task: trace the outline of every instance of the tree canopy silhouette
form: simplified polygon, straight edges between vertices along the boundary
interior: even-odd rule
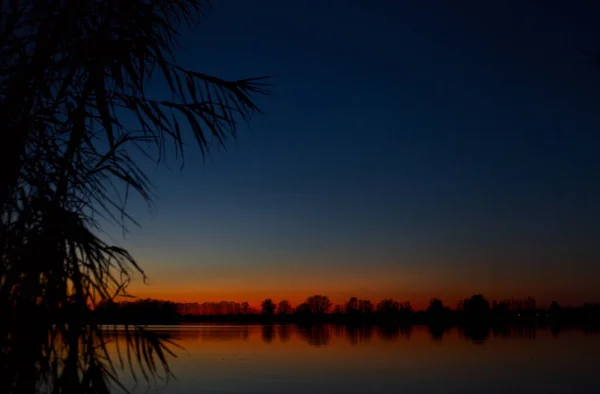
[[[268,316],[272,316],[274,313],[276,309],[276,305],[274,301],[270,298],[266,298],[268,299],[263,300],[261,304],[261,313],[264,315]]]
[[[475,294],[461,303],[461,308],[467,318],[474,319],[483,319],[489,317],[490,311],[490,305],[488,300],[481,294]]]
[[[325,314],[325,313],[329,312],[330,308],[331,308],[332,304],[328,296],[316,295],[308,297],[305,303],[312,314],[319,315]]]
[[[382,299],[377,305],[377,312],[384,315],[391,315],[396,314],[400,312],[400,304],[396,301],[392,299]]]
[[[444,306],[442,301],[438,298],[434,298],[430,300],[430,303],[426,311],[429,313],[435,314],[436,313],[440,313],[444,310]]]
[[[0,211],[2,215],[2,272],[12,290],[22,271],[35,267],[28,277],[45,277],[49,286],[77,296],[87,303],[110,298],[124,291],[132,269],[143,272],[126,250],[106,243],[98,235],[98,214],[126,228],[127,223],[136,223],[125,210],[130,189],[151,203],[151,182],[133,157],[136,150],[161,163],[170,147],[181,160],[184,152],[184,133],[189,132],[195,139],[202,154],[217,146],[224,146],[228,138],[235,136],[239,121],[248,122],[253,113],[260,112],[252,98],[252,94],[265,94],[267,86],[263,78],[228,80],[182,68],[175,60],[178,30],[183,24],[195,23],[207,9],[207,2],[198,0],[133,0],[125,2],[88,0],[59,2],[12,2],[4,5],[0,48],[3,61],[0,65],[0,120],[5,129],[0,138],[2,169],[0,180]],[[171,97],[155,97],[145,88],[150,80],[166,82]],[[64,268],[66,275],[48,275],[50,250],[57,254],[53,269]],[[37,250],[45,249],[43,264],[27,251],[35,241]],[[69,279],[78,285],[64,286]]]
[[[278,303],[277,310],[277,314],[284,315],[291,314],[293,310],[291,303],[287,300],[283,300]]]
[[[99,327],[86,311],[95,305],[125,294],[133,272],[145,273],[127,250],[106,241],[101,220],[117,223],[125,231],[134,220],[127,212],[126,205],[132,190],[150,205],[153,192],[150,181],[136,159],[142,155],[162,164],[169,150],[183,163],[186,134],[196,141],[201,154],[206,154],[236,135],[239,124],[249,122],[253,114],[261,112],[254,101],[255,94],[266,94],[268,85],[263,77],[228,80],[181,67],[175,57],[180,29],[197,23],[209,9],[209,2],[201,0],[86,0],[40,1],[28,0],[0,2],[0,123],[3,127],[0,140],[0,307],[3,334],[16,331],[35,317],[41,329],[61,317],[67,320],[57,327],[65,338],[69,337],[67,330],[77,330],[80,326],[98,333]],[[150,81],[164,83],[170,94],[158,97],[146,88]],[[152,354],[165,354],[158,346]],[[77,352],[76,341],[69,344]]]

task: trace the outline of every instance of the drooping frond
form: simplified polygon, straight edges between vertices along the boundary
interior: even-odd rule
[[[96,350],[104,345],[100,328],[90,317],[90,308],[124,293],[133,271],[144,272],[128,252],[101,239],[98,215],[121,225],[133,220],[126,211],[126,203],[131,190],[150,203],[153,188],[136,156],[136,149],[160,163],[170,149],[183,162],[185,142],[193,138],[203,154],[235,137],[240,124],[246,124],[259,110],[254,97],[267,93],[270,85],[265,77],[229,80],[180,67],[175,56],[179,31],[200,21],[209,9],[209,2],[201,0],[0,0],[0,291],[1,337],[11,342],[23,316],[35,316],[40,326],[48,323],[67,340],[68,353],[58,379],[62,382],[83,378],[83,385],[95,376],[111,377],[114,371],[101,361]],[[168,351],[162,338],[142,335],[137,331],[127,338],[127,347],[137,359],[145,376],[154,373],[160,364],[168,372],[164,359]],[[162,81],[169,89],[168,95],[156,96],[146,89],[150,81]],[[77,364],[83,354],[86,368],[82,373]],[[101,381],[92,392],[105,392]],[[51,324],[69,320],[68,328]]]

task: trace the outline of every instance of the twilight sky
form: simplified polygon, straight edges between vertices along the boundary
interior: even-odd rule
[[[204,164],[198,151],[189,150],[182,174],[174,161],[171,170],[162,168],[150,170],[159,194],[151,213],[142,204],[131,209],[142,225],[123,241],[150,275],[150,285],[134,284],[131,289],[136,295],[190,301],[247,300],[255,304],[266,296],[298,302],[311,293],[327,294],[337,303],[353,295],[374,299],[392,297],[422,306],[434,295],[453,305],[460,298],[480,291],[492,298],[533,295],[543,304],[554,298],[567,304],[600,300],[600,155],[600,69],[578,51],[600,49],[599,8],[590,1],[441,1],[343,0],[279,1],[217,0],[206,22],[184,35],[178,57],[185,66],[228,78],[272,75],[277,85],[270,96],[258,100],[266,115],[255,119],[250,130],[244,127],[227,151],[214,151]]]

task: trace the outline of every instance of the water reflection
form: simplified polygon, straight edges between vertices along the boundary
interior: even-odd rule
[[[450,329],[450,327],[446,327],[442,325],[430,325],[432,326],[428,326],[429,332],[431,336],[431,338],[435,341],[441,341],[443,337]]]
[[[304,325],[185,325],[179,326],[151,327],[153,332],[162,333],[168,333],[173,340],[226,341],[251,339],[252,332],[260,332],[260,337],[265,344],[270,344],[276,342],[286,343],[292,340],[298,340],[317,347],[323,347],[328,345],[332,338],[342,339],[353,345],[367,343],[373,340],[382,341],[396,341],[400,339],[410,339],[415,328],[411,326],[397,325],[354,325],[308,324]],[[460,337],[467,341],[475,343],[484,343],[490,339],[522,339],[535,340],[538,329],[534,326],[503,326],[493,327],[478,325],[473,325],[456,327],[436,325],[430,326],[417,326],[421,330],[426,330],[431,340],[437,342],[442,342],[455,331]],[[598,329],[583,328],[579,330],[586,335],[593,335],[598,333]],[[557,335],[561,330],[545,328],[543,330]]]
[[[297,332],[298,336],[311,345],[318,347],[327,346],[330,340],[331,336],[332,327],[327,325],[313,324],[314,325],[300,326],[297,327]]]
[[[223,326],[215,325],[191,326],[154,326],[140,329],[77,327],[53,327],[44,331],[37,327],[22,327],[18,331],[4,332],[0,340],[0,393],[109,393],[140,386],[140,381],[151,387],[168,384],[173,372],[178,379],[194,389],[206,387],[218,389],[229,384],[225,377],[228,369],[249,361],[260,363],[275,363],[264,370],[243,372],[253,379],[271,379],[271,373],[295,380],[305,376],[304,362],[319,363],[319,356],[336,361],[323,367],[332,374],[339,368],[365,368],[361,360],[369,360],[369,365],[384,371],[397,364],[407,368],[414,363],[421,365],[442,363],[452,369],[454,363],[468,367],[474,360],[468,354],[482,345],[491,350],[488,356],[501,358],[524,351],[522,340],[540,342],[550,350],[540,353],[538,364],[550,361],[560,365],[565,359],[575,360],[581,352],[595,348],[590,357],[600,352],[598,330],[590,328],[563,331],[544,329],[528,326],[493,327],[471,326],[452,328],[443,326],[355,325],[290,325]],[[204,369],[213,373],[200,382],[190,371]],[[174,365],[167,364],[169,352],[175,350],[186,357],[172,358]],[[380,384],[383,388],[400,383],[387,376]],[[303,349],[317,349],[316,353],[306,353]],[[179,344],[186,350],[183,354],[176,348]],[[167,392],[179,392],[174,387]],[[570,374],[583,373],[578,369]],[[219,367],[217,361],[227,363]],[[362,379],[355,382],[359,388]]]
[[[275,337],[275,330],[274,326],[270,325],[264,325],[266,326],[262,326],[262,338],[265,343],[272,343]]]
[[[165,335],[176,341],[184,340],[215,341],[249,340],[252,332],[259,330],[260,336],[265,343],[271,343],[275,341],[288,342],[292,339],[300,339],[311,345],[320,346],[326,346],[330,341],[331,337],[342,338],[346,340],[351,344],[358,344],[368,342],[374,339],[388,341],[394,341],[400,338],[410,339],[414,330],[414,326],[392,325],[333,325],[313,324],[311,325],[186,325],[176,326],[154,326],[148,327],[155,333]],[[435,341],[442,341],[454,331],[458,332],[462,338],[468,341],[479,343],[485,342],[491,338],[516,339],[536,339],[538,329],[534,326],[505,326],[491,327],[478,325],[455,327],[433,325],[431,326],[416,326],[427,331],[431,339]],[[581,332],[587,335],[596,335],[599,330],[592,328],[580,328]],[[542,329],[557,335],[562,331],[555,327]]]
[[[562,330],[559,339],[554,338],[549,330],[526,326],[489,328],[474,325],[465,327],[381,325],[315,325],[227,326],[190,326],[176,329],[182,344],[190,355],[176,359],[172,367],[178,379],[165,393],[199,392],[216,393],[343,393],[347,394],[404,392],[481,393],[504,394],[508,392],[549,393],[588,393],[597,380],[597,356],[600,352],[600,337],[581,330]]]
[[[462,327],[462,332],[465,338],[471,340],[475,343],[482,343],[489,337],[490,333],[490,329],[488,326],[478,325],[473,325]]]
[[[280,341],[285,343],[286,342],[290,341],[292,329],[292,327],[288,325],[280,325],[277,330],[278,332],[278,336]]]
[[[123,384],[120,376],[126,373],[136,382],[142,380],[149,384],[161,380],[166,382],[172,375],[166,358],[175,354],[171,351],[179,347],[170,338],[169,332],[149,331],[139,327],[101,327],[93,325],[78,325],[72,322],[71,325],[52,325],[48,326],[30,325],[21,325],[17,327],[1,326],[0,341],[0,392],[9,394],[26,393],[71,393],[75,394],[98,393],[111,393],[115,389],[127,390]]]

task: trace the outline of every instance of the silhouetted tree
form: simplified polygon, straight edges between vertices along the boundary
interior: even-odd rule
[[[434,330],[444,329],[444,326],[448,324],[451,320],[452,316],[452,312],[449,307],[444,306],[443,302],[437,298],[433,298],[425,312],[427,317],[429,325],[441,325],[441,327],[431,328]],[[436,334],[432,332],[432,335]]]
[[[307,298],[306,302],[312,314],[321,315],[327,313],[331,307],[331,302],[327,296],[318,295],[314,295]]]
[[[400,304],[396,301],[392,299],[383,299],[378,303],[376,311],[380,314],[385,315],[394,315],[399,313],[400,311]]]
[[[464,314],[469,318],[487,318],[490,314],[490,305],[489,303],[482,294],[477,294],[463,301],[462,307]]]
[[[295,312],[297,315],[304,316],[310,315],[312,313],[310,305],[306,302],[304,303],[302,303],[296,307]]]
[[[411,314],[413,311],[412,305],[410,301],[406,301],[400,304],[400,312],[401,312],[405,314]]]
[[[444,307],[443,303],[440,299],[434,298],[432,299],[431,299],[428,307],[426,311],[428,313],[434,315],[439,315],[444,312]]]
[[[508,319],[512,317],[513,317],[514,313],[510,311],[509,306],[507,302],[499,302],[493,301],[492,306],[492,314],[494,318],[501,319]]]
[[[360,299],[359,302],[359,310],[361,314],[369,314],[374,312],[374,306],[371,301],[367,300]]]
[[[266,316],[272,316],[274,313],[276,308],[276,304],[274,303],[272,299],[268,298],[264,300],[263,300],[261,304],[261,313]]]
[[[147,298],[128,302],[121,302],[117,303],[110,301],[100,304],[94,309],[94,313],[97,317],[98,321],[105,323],[132,324],[167,323],[177,323],[182,316],[178,313],[176,303],[169,301],[164,301]]]
[[[562,309],[558,302],[554,301],[552,301],[548,309],[548,311],[549,315],[554,316],[558,316],[560,313]]]
[[[345,309],[345,313],[349,315],[355,315],[359,313],[359,302],[357,298],[352,296],[346,304]]]
[[[374,312],[374,307],[372,303],[368,300],[358,299],[352,296],[346,304],[345,312],[347,315],[354,316],[368,314]]]
[[[285,300],[281,300],[283,301],[280,301],[277,307],[277,314],[284,315],[291,314],[293,310],[293,309],[289,301]]]
[[[111,244],[102,237],[99,217],[124,227],[134,222],[125,209],[130,191],[137,192],[147,203],[151,201],[151,185],[133,151],[138,150],[160,163],[170,147],[179,158],[183,156],[185,133],[196,140],[202,153],[234,136],[239,122],[247,122],[258,110],[251,96],[267,92],[260,79],[227,80],[181,67],[173,57],[181,24],[193,24],[206,10],[206,2],[199,0],[147,0],[109,1],[82,0],[2,2],[0,16],[0,121],[3,128],[0,138],[0,306],[3,323],[12,325],[11,331],[19,331],[18,325],[30,324],[46,331],[48,322],[61,315],[67,320],[51,326],[64,333],[91,330],[90,336],[102,341],[98,325],[87,308],[125,294],[132,272],[144,273],[127,250]],[[80,341],[73,334],[66,348],[83,355],[91,348],[103,349],[99,341]],[[165,82],[164,96],[151,95],[145,88],[151,78]],[[98,364],[90,364],[93,373],[109,376]],[[160,347],[145,349],[154,355],[166,353]],[[88,385],[87,390],[97,392],[102,388]],[[88,378],[85,372],[71,376]]]
[[[241,311],[243,314],[247,314],[250,313],[251,309],[249,303],[247,302],[242,302],[241,307]]]
[[[106,218],[124,226],[131,221],[124,208],[123,196],[112,192],[120,184],[150,201],[150,185],[141,168],[131,157],[132,150],[141,149],[161,162],[168,146],[174,146],[178,155],[183,153],[183,130],[189,130],[204,153],[212,146],[222,144],[234,134],[239,120],[247,121],[258,109],[251,99],[253,93],[266,93],[260,79],[226,80],[182,68],[173,59],[179,21],[191,23],[206,4],[202,1],[138,0],[111,3],[83,0],[77,8],[66,2],[37,2],[35,6],[23,4],[2,11],[10,23],[5,25],[0,49],[7,55],[0,66],[0,122],[4,128],[0,141],[2,164],[0,174],[0,214],[2,218],[2,261],[0,272],[8,289],[26,289],[34,297],[43,295],[48,304],[59,305],[58,292],[40,290],[51,286],[85,307],[124,292],[132,269],[143,272],[126,250],[107,244],[97,236],[98,224],[90,214],[104,212]],[[170,92],[163,97],[150,97],[144,87],[151,76],[164,78]],[[66,281],[83,281],[80,286],[67,286]],[[155,154],[143,147],[156,147]],[[179,127],[183,119],[190,127]],[[37,263],[43,255],[45,264]],[[62,268],[64,275],[56,274]]]

